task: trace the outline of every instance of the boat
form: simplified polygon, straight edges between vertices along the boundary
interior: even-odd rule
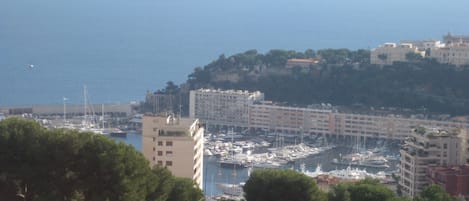
[[[94,117],[94,113],[93,108],[89,106],[88,94],[86,84],[83,88],[84,102],[83,107],[84,111],[82,123],[80,127],[79,128],[80,131],[85,132],[90,132],[96,134],[105,134],[103,128],[98,128],[97,124],[96,123],[96,118]],[[90,115],[87,114],[90,113]]]
[[[218,183],[217,185],[219,189],[221,189],[224,194],[226,195],[237,196],[243,196],[244,190],[243,192],[243,187],[244,183],[236,184]]]
[[[341,179],[348,180],[362,180],[368,177],[381,180],[385,180],[386,176],[385,172],[381,171],[375,174],[367,172],[366,170],[361,170],[357,168],[352,168],[351,166],[347,166],[347,168],[343,169],[338,169],[327,172],[323,172],[319,163],[314,172],[305,171],[304,164],[301,165],[301,169],[300,171],[306,175],[313,178],[317,177],[320,175],[328,175],[336,177]]]
[[[127,137],[127,132],[125,132],[119,129],[113,128],[115,129],[111,129],[111,131],[109,133],[110,136],[115,137],[123,137],[123,138]],[[106,134],[105,132],[104,134]]]

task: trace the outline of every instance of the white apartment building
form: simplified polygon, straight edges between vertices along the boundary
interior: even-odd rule
[[[209,125],[229,126],[240,127],[244,128],[248,127],[249,117],[249,107],[256,101],[262,101],[264,98],[264,94],[258,91],[252,92],[236,90],[224,90],[200,89],[190,91],[189,114],[191,118],[197,118]]]
[[[142,152],[145,157],[150,163],[151,166],[158,165],[167,167],[175,176],[189,178],[195,181],[198,186],[203,190],[203,142],[204,128],[202,127],[197,119],[183,118],[175,118],[171,116],[167,117],[157,116],[151,116],[145,115],[142,120],[143,124],[142,137]]]
[[[401,147],[400,154],[401,155],[400,162],[400,179],[399,184],[404,195],[414,197],[427,186],[428,186],[430,181],[427,177],[427,167],[433,166],[460,165],[465,164],[468,158],[467,149],[468,142],[467,141],[468,136],[464,129],[458,129],[448,130],[426,127],[417,127],[405,141]]]
[[[391,65],[394,63],[392,62],[401,61],[407,61],[406,55],[409,53],[413,53],[420,54],[422,57],[425,56],[425,51],[421,51],[416,47],[415,47],[410,43],[403,43],[399,44],[393,43],[385,43],[384,45],[380,46],[377,48],[371,50],[370,59],[370,63],[372,64],[383,65]]]

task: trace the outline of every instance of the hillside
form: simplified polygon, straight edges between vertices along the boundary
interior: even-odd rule
[[[177,90],[177,93],[187,94],[189,89],[209,88],[259,90],[265,93],[266,99],[301,106],[318,103],[329,103],[336,105],[352,107],[366,107],[407,108],[427,112],[460,115],[469,114],[469,89],[465,81],[469,79],[469,67],[463,67],[457,68],[450,65],[440,64],[432,60],[418,58],[408,62],[399,62],[389,66],[378,66],[369,64],[369,50],[326,49],[317,51],[309,50],[301,52],[278,50],[272,50],[263,55],[253,50],[227,57],[220,55],[218,59],[203,67],[198,67],[190,74],[186,83],[182,85],[184,90]],[[287,60],[294,58],[315,58],[320,62],[307,66],[293,66],[287,67]]]

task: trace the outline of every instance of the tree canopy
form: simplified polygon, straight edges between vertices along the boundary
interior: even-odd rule
[[[469,68],[437,63],[435,60],[424,58],[417,54],[407,54],[408,62],[396,62],[392,65],[384,66],[371,65],[369,60],[370,54],[369,50],[324,49],[316,52],[309,50],[302,52],[283,50],[272,50],[264,54],[259,53],[253,50],[227,57],[221,56],[216,60],[205,66],[197,68],[189,77],[187,82],[189,89],[208,88],[258,90],[264,92],[267,99],[277,102],[284,102],[294,105],[307,105],[321,103],[329,103],[342,106],[355,106],[360,105],[377,108],[383,107],[421,109],[426,112],[460,115],[469,113],[469,89],[464,82],[469,79]],[[307,58],[310,57],[318,58],[320,63],[305,67],[287,69],[286,64],[288,59],[295,58]]]
[[[157,167],[152,170],[143,155],[131,146],[116,142],[106,137],[89,133],[83,133],[73,130],[48,130],[31,121],[12,118],[0,121],[0,197],[7,201],[22,197],[26,200],[42,200],[46,201],[53,200],[76,201],[82,200],[99,201],[105,200],[120,201],[156,200],[160,201],[173,200],[172,192],[180,192],[184,194],[190,194],[192,199],[184,200],[198,200],[203,197],[202,192],[193,185],[187,185],[188,181],[176,188],[176,184],[181,183],[180,179],[174,178],[167,169]]]
[[[253,172],[244,186],[245,197],[247,201],[321,201],[326,200],[325,194],[321,191],[319,189],[313,179],[306,176],[293,170],[279,170],[267,169],[265,170],[257,170]]]
[[[423,190],[414,200],[415,201],[455,201],[456,199],[450,195],[443,189],[440,186],[436,185],[431,185]]]
[[[329,201],[376,201],[378,200],[383,201],[387,201],[395,197],[394,193],[389,189],[382,185],[381,186],[377,180],[370,179],[368,178],[362,181],[354,183],[342,183],[335,186],[332,189],[328,194]]]

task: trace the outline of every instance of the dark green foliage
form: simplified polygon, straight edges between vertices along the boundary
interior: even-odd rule
[[[456,199],[450,195],[443,189],[440,186],[436,185],[431,185],[423,190],[414,200],[415,201],[455,201]]]
[[[174,182],[174,186],[172,190],[168,199],[168,201],[198,201],[202,199],[204,197],[202,192],[200,189],[193,187],[196,185],[191,179],[183,178],[176,178]],[[187,190],[190,189],[192,190]]]
[[[223,56],[202,68],[197,68],[188,78],[189,89],[209,88],[259,90],[265,93],[267,99],[278,102],[284,102],[294,105],[303,106],[318,103],[330,103],[334,105],[351,106],[364,106],[377,108],[384,107],[409,108],[419,110],[424,113],[448,113],[454,115],[469,114],[469,88],[466,84],[466,80],[469,80],[469,68],[456,68],[450,65],[441,64],[431,59],[422,59],[420,55],[414,54],[406,55],[411,62],[396,62],[392,65],[381,67],[369,64],[370,51],[366,50],[327,49],[323,50],[300,52],[281,50],[271,50],[265,54],[261,54],[254,50],[228,57]],[[300,68],[286,69],[285,65],[288,58],[305,58],[316,54],[324,61],[309,68]],[[224,75],[235,75],[239,75],[237,80],[223,80]]]
[[[324,193],[319,190],[314,180],[304,175],[293,170],[282,170],[268,169],[266,170],[257,170],[253,172],[243,188],[245,193],[245,197],[247,201],[319,201],[326,200]]]
[[[173,190],[174,185],[168,185],[180,180],[174,178],[167,170],[160,168],[151,169],[143,155],[130,146],[121,143],[117,144],[113,140],[103,136],[68,130],[46,130],[34,122],[11,118],[0,122],[0,198],[7,201],[12,200],[19,195],[24,196],[24,200],[40,200],[48,201],[53,200],[76,201],[80,200],[95,201],[109,200],[116,201],[127,201],[152,200],[164,201]],[[201,191],[191,185],[180,185],[177,189],[178,193],[193,195],[195,200]]]
[[[393,192],[381,184],[376,180],[368,179],[355,183],[342,183],[332,188],[328,195],[329,201],[387,201],[395,197],[394,196]]]

